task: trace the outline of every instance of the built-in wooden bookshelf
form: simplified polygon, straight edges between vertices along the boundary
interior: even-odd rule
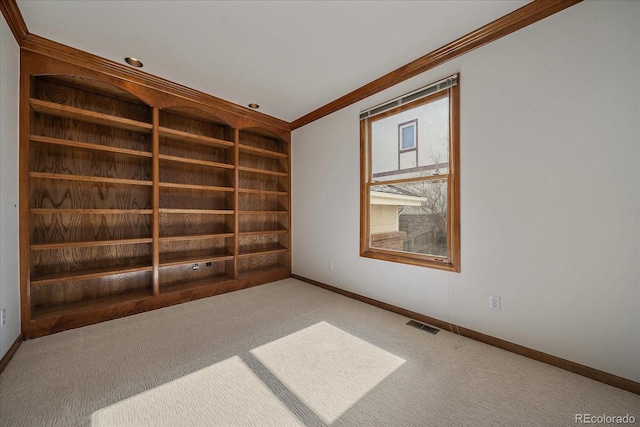
[[[226,123],[201,111],[181,109],[160,111],[159,143],[160,175],[160,198],[161,216],[159,237],[160,257],[159,263],[160,271],[159,281],[161,293],[167,288],[178,289],[192,286],[194,282],[235,280],[235,259],[234,254],[235,236],[235,153],[234,130]]]
[[[290,240],[289,190],[290,186],[288,144],[277,136],[263,129],[244,129],[239,132],[239,153],[238,170],[239,174],[238,197],[238,266],[239,274],[242,275],[266,269],[290,268],[290,258],[289,254]]]
[[[23,335],[32,337],[276,280],[290,275],[290,222],[289,129],[274,128],[244,115],[216,109],[215,101],[208,105],[76,66],[26,51],[22,67],[21,154],[21,250]]]

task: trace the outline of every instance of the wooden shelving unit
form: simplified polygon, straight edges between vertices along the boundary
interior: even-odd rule
[[[69,84],[69,80],[57,80],[53,75],[31,78],[29,97],[29,134],[22,153],[28,152],[28,162],[20,166],[28,184],[22,191],[22,198],[28,200],[29,239],[21,244],[28,247],[28,281],[29,291],[28,312],[32,321],[99,307],[106,303],[151,294],[152,286],[150,273],[153,269],[151,253],[152,240],[150,218],[152,213],[151,198],[153,183],[151,173],[151,109],[143,103],[118,98],[119,91],[90,94]]]
[[[288,144],[280,138],[263,129],[246,129],[239,132],[239,155],[238,168],[239,176],[238,195],[239,199],[238,214],[238,271],[241,276],[265,269],[290,269],[290,240],[289,191],[290,185]]]
[[[276,280],[290,275],[289,131],[256,122],[244,116],[217,110],[215,104],[205,105],[164,92],[123,81],[33,53],[26,53],[21,94],[21,251],[23,335],[32,337]]]
[[[203,112],[183,109],[179,111],[171,110],[161,110],[159,116],[160,202],[161,212],[164,216],[160,223],[159,237],[160,257],[160,293],[167,288],[179,289],[197,282],[206,286],[207,280],[235,280],[234,240],[235,236],[235,192],[234,173],[236,168],[234,149],[234,131],[228,124]],[[197,238],[191,238],[194,234],[194,218],[199,223],[195,230]]]

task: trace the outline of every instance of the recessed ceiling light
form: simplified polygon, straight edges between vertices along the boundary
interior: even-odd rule
[[[254,109],[258,109],[259,107],[259,105],[255,103],[252,103],[248,104],[248,107]]]
[[[126,57],[125,60],[128,64],[134,67],[140,68],[144,66],[143,65],[141,61],[135,58],[131,57]]]

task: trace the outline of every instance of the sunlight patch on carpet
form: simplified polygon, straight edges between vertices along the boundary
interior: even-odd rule
[[[92,427],[121,426],[299,426],[303,425],[298,419],[268,388],[239,357],[236,356],[195,372],[92,413]]]
[[[325,322],[321,322],[312,326],[254,349],[250,352],[324,422],[329,424],[333,422],[402,364],[405,360]]]

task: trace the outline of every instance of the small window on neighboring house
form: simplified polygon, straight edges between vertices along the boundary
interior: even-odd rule
[[[404,150],[415,149],[417,144],[416,142],[417,136],[416,130],[417,120],[410,121],[412,122],[404,123],[399,125],[400,150],[403,151]]]
[[[361,113],[361,256],[460,272],[459,150],[459,96],[458,75],[451,77]]]

